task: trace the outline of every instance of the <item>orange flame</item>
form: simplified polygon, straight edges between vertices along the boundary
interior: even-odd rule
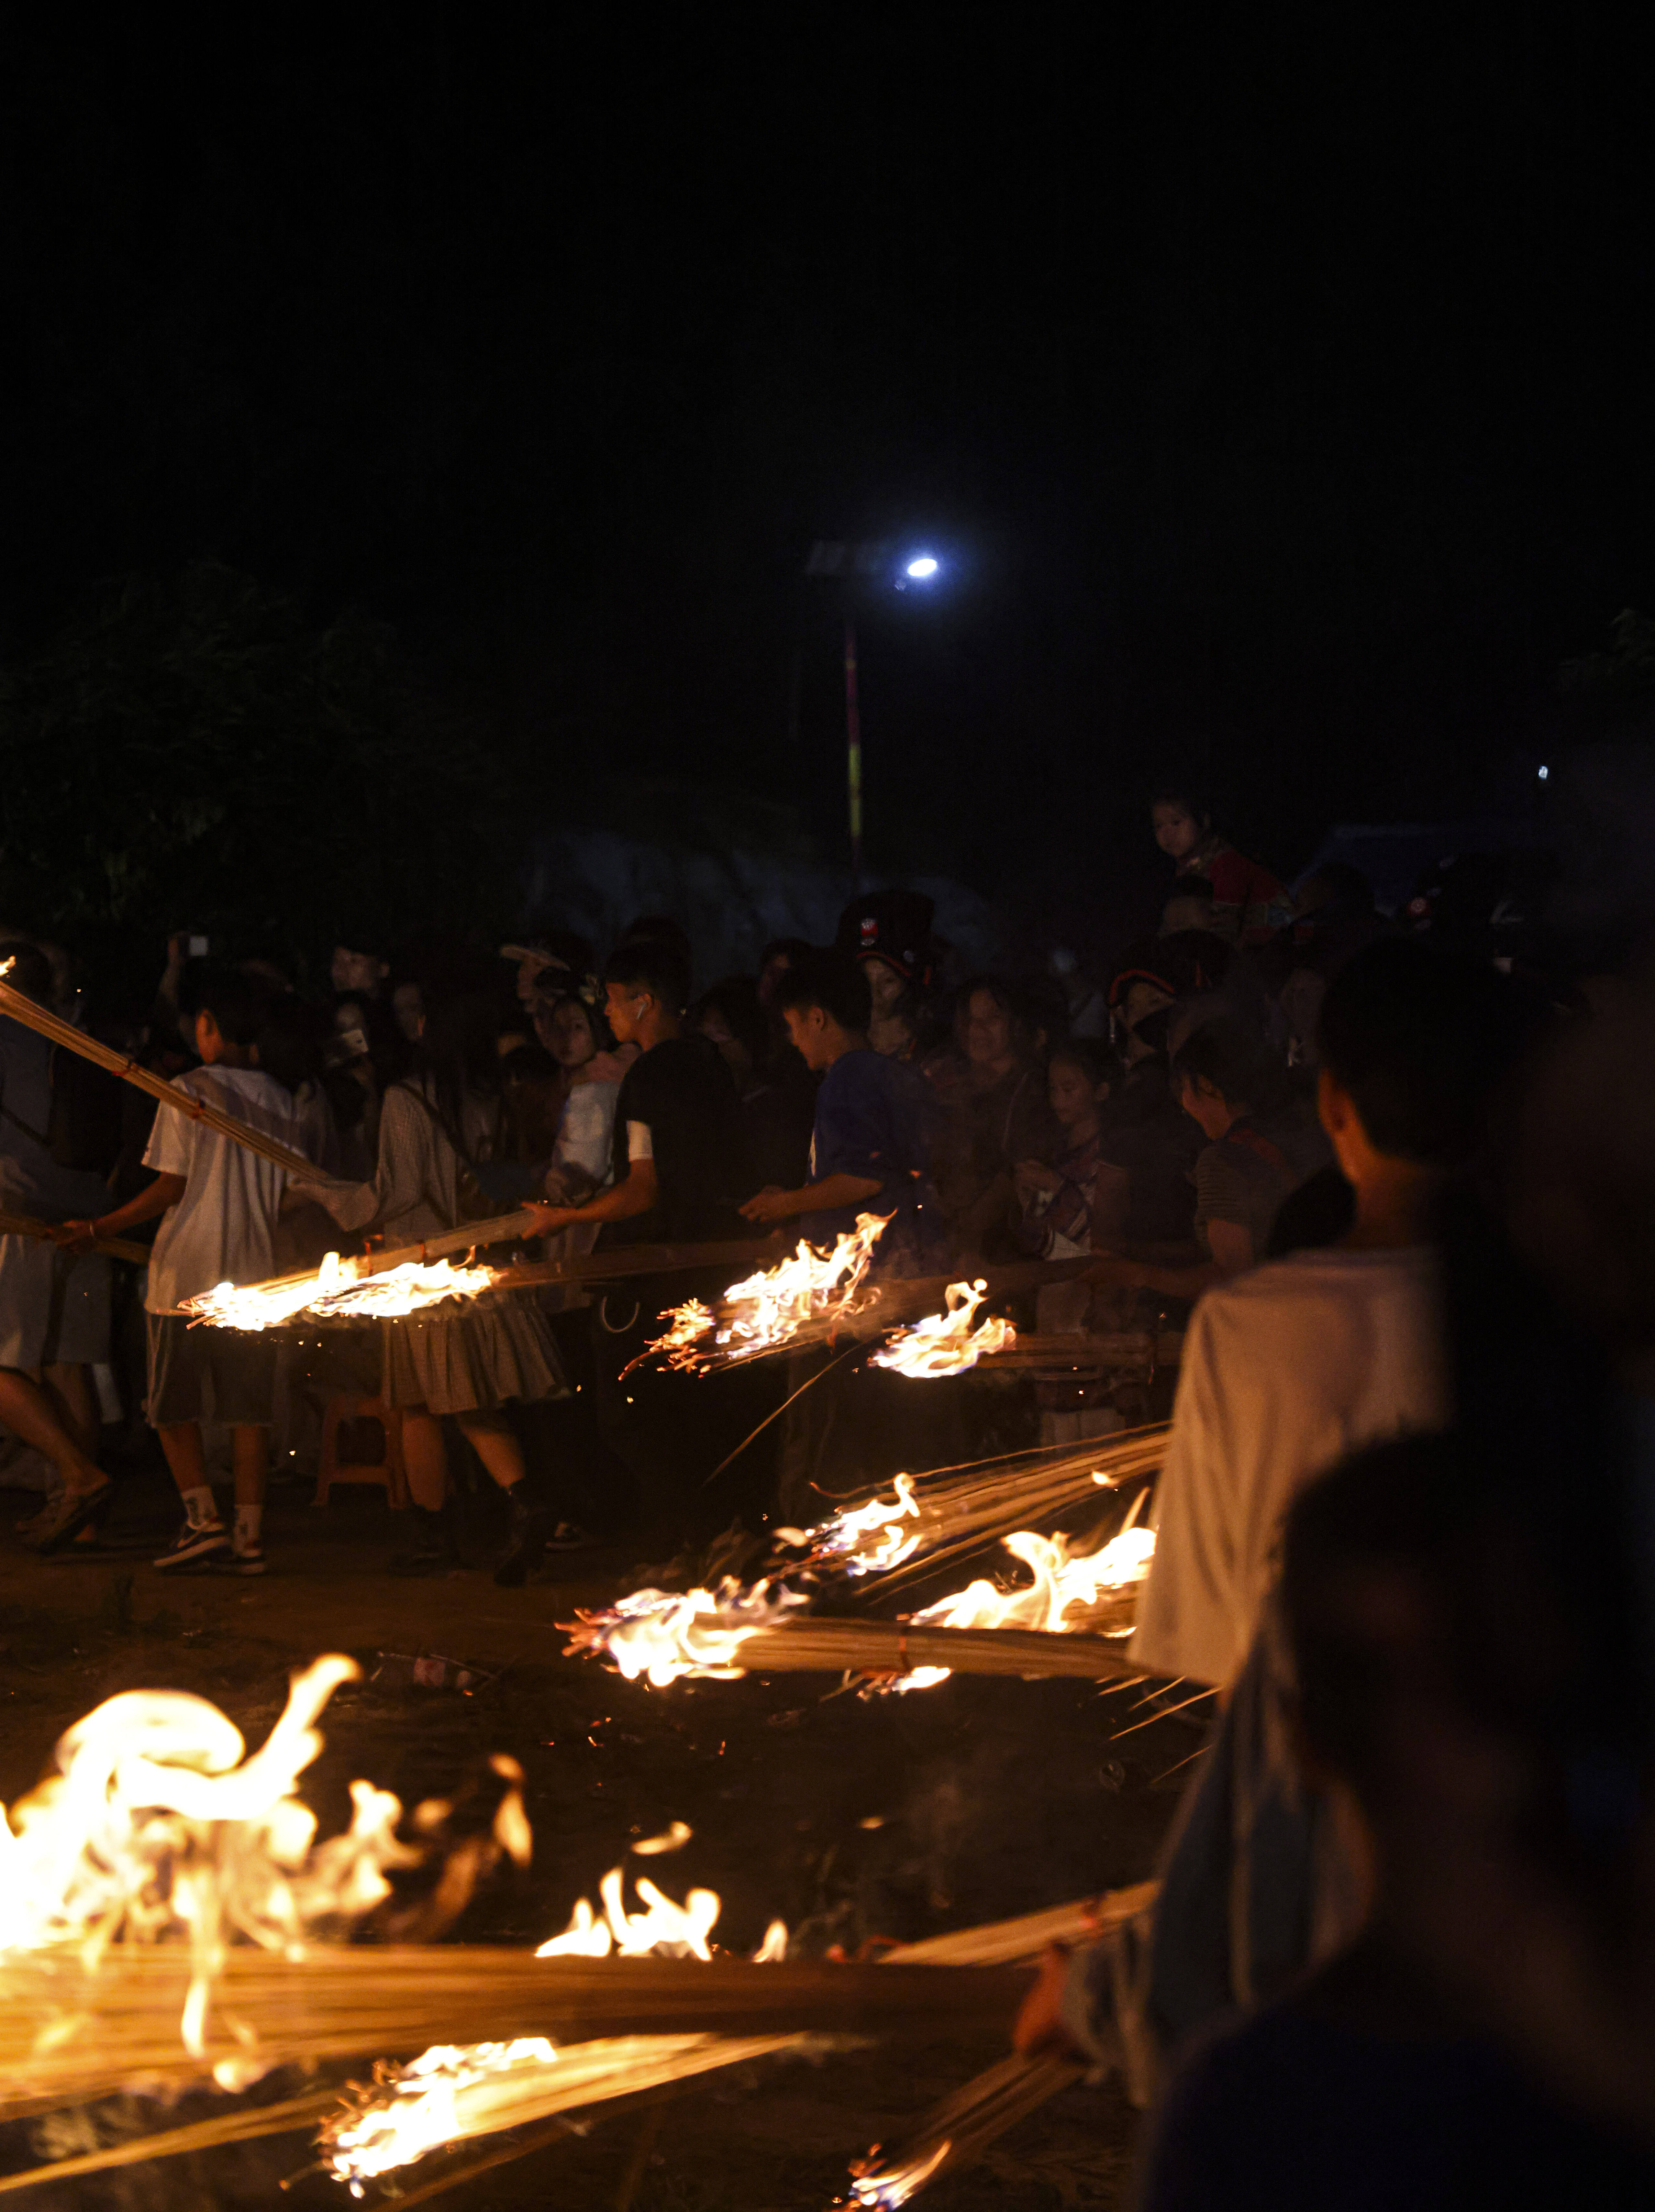
[[[314,1722],[336,1687],[360,1674],[353,1659],[332,1654],[294,1676],[286,1707],[261,1749],[247,1757],[242,1735],[216,1706],[187,1693],[131,1691],[107,1700],[67,1732],[57,1749],[59,1771],[0,1820],[0,1953],[74,1943],[89,1970],[113,1942],[187,1942],[194,1968],[179,2029],[186,2050],[201,2056],[213,1983],[229,1945],[240,1938],[296,1957],[311,1935],[358,1918],[390,1893],[386,1870],[420,1863],[424,1851],[397,1839],[400,1800],[362,1780],[351,1784],[353,1817],[348,1832],[316,1844],[316,1816],[293,1794],[297,1778],[322,1747]],[[526,1822],[514,1790],[496,1815],[496,1838],[520,1858],[526,1848]],[[262,2070],[253,2062],[215,2069],[222,2086],[240,2086]]]
[[[876,1498],[863,1506],[848,1509],[812,1530],[779,1527],[774,1533],[780,1542],[809,1550],[812,1566],[833,1562],[852,1577],[886,1571],[909,1558],[922,1545],[921,1510],[911,1476],[904,1472],[892,1478],[893,1498]]]
[[[872,1355],[870,1364],[887,1368],[914,1379],[930,1379],[968,1371],[983,1354],[1003,1350],[1016,1341],[1012,1324],[991,1316],[973,1329],[971,1322],[987,1295],[987,1282],[980,1279],[973,1285],[962,1282],[951,1285],[946,1292],[946,1311],[928,1316],[898,1333],[886,1346]]]
[[[670,1328],[648,1348],[676,1369],[691,1371],[742,1362],[787,1346],[806,1329],[831,1322],[856,1310],[856,1298],[871,1264],[873,1249],[891,1218],[861,1213],[854,1230],[840,1234],[831,1250],[815,1248],[801,1240],[794,1256],[729,1286],[722,1299],[723,1320],[697,1299],[669,1310]]]
[[[404,2068],[382,2072],[374,2100],[326,2131],[333,2173],[359,2193],[362,2180],[401,2166],[459,2137],[496,2130],[560,2105],[591,2102],[787,2047],[807,2039],[783,2036],[740,2039],[702,2034],[605,2039],[560,2047],[541,2037],[466,2046],[435,2046]],[[600,1883],[602,1917],[582,1898],[565,1933],[539,1947],[537,1955],[712,1957],[709,1937],[721,1909],[717,1893],[692,1887],[680,1906],[645,1878],[635,1883],[646,1911],[627,1911],[623,1867],[616,1866]],[[633,1853],[650,1856],[680,1847],[691,1835],[687,1825],[675,1820],[666,1833],[632,1845]],[[755,1958],[761,1960],[785,1957],[788,1930],[773,1921]]]
[[[1005,1548],[1029,1569],[1033,1578],[1029,1584],[1009,1591],[983,1577],[910,1616],[916,1624],[967,1629],[1015,1629],[1054,1632],[1095,1631],[1100,1625],[1096,1616],[1107,1595],[1133,1589],[1147,1577],[1155,1546],[1154,1532],[1130,1522],[1096,1552],[1075,1555],[1068,1537],[1061,1534],[1050,1538],[1031,1531],[1019,1531],[1004,1539]],[[931,1687],[948,1678],[949,1668],[924,1666],[884,1686],[902,1692]]]
[[[643,1677],[658,1688],[682,1678],[734,1679],[744,1671],[734,1661],[741,1645],[754,1632],[773,1626],[810,1602],[806,1597],[765,1580],[747,1588],[728,1577],[714,1592],[701,1588],[678,1595],[648,1589],[634,1592],[607,1610],[582,1612],[567,1654],[606,1650],[628,1680]]]
[[[487,1267],[453,1267],[446,1259],[424,1267],[411,1262],[376,1274],[357,1275],[355,1262],[330,1252],[313,1275],[279,1285],[238,1286],[227,1283],[182,1302],[193,1322],[252,1332],[280,1326],[303,1313],[320,1318],[404,1316],[447,1298],[475,1297],[494,1286],[496,1272]]]

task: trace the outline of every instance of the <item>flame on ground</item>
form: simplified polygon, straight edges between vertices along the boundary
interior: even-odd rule
[[[336,1687],[360,1674],[353,1659],[331,1654],[294,1677],[285,1709],[262,1747],[250,1756],[236,1726],[210,1702],[183,1692],[131,1691],[108,1699],[66,1733],[57,1748],[58,1771],[0,1820],[0,1953],[71,1944],[93,1972],[111,1943],[187,1943],[194,1966],[179,2030],[186,2051],[202,2055],[215,1976],[229,1946],[240,1940],[297,1957],[309,1938],[352,1923],[390,1894],[387,1870],[420,1864],[426,1851],[397,1838],[400,1800],[361,1779],[351,1784],[352,1820],[346,1832],[316,1843],[317,1817],[294,1794],[295,1782],[322,1747],[315,1721]],[[521,1859],[527,1850],[527,1825],[514,1787],[496,1814],[496,1839]],[[260,2071],[251,2052],[247,2066],[215,2069],[222,2086],[237,2086]],[[433,1826],[442,1808],[420,1808],[416,1823]]]
[[[807,1597],[766,1580],[747,1588],[728,1577],[714,1592],[701,1588],[678,1595],[649,1589],[634,1592],[609,1609],[581,1613],[574,1624],[564,1624],[573,1634],[564,1656],[605,1650],[628,1680],[644,1677],[656,1688],[682,1678],[733,1679],[743,1671],[735,1660],[741,1645],[757,1631],[775,1626],[809,1603]]]
[[[973,1329],[974,1316],[987,1296],[987,1282],[980,1279],[973,1285],[962,1282],[951,1285],[946,1293],[946,1312],[925,1318],[898,1333],[880,1350],[871,1355],[870,1364],[889,1369],[914,1379],[931,1379],[967,1372],[982,1356],[1007,1348],[1015,1342],[1015,1331],[1008,1322],[990,1316]]]
[[[644,1357],[659,1356],[673,1368],[690,1372],[738,1363],[785,1347],[805,1329],[830,1322],[852,1311],[871,1264],[873,1249],[890,1218],[865,1212],[858,1216],[855,1230],[841,1233],[830,1250],[800,1242],[794,1256],[729,1286],[721,1301],[721,1320],[697,1299],[669,1310],[670,1328],[649,1346]]]
[[[313,1275],[279,1285],[236,1286],[227,1282],[182,1303],[193,1322],[254,1332],[282,1325],[305,1313],[320,1319],[350,1317],[402,1317],[451,1297],[473,1297],[492,1288],[497,1278],[490,1267],[454,1267],[446,1259],[426,1266],[411,1262],[375,1274],[356,1275],[354,1263],[330,1252]]]

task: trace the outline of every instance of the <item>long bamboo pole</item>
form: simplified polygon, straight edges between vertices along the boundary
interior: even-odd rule
[[[0,1012],[157,1098],[161,1103],[215,1130],[284,1170],[295,1182],[338,1186],[338,1181],[300,1153],[212,1103],[180,1091],[167,1079],[144,1068],[128,1056],[95,1041],[0,979]]]
[[[55,1225],[33,1218],[0,1212],[0,1234],[17,1235],[44,1242],[55,1242]],[[93,1243],[92,1250],[140,1266],[148,1266],[150,1257],[150,1248],[139,1243],[119,1239],[99,1239]]]
[[[784,1672],[822,1672],[904,1675],[922,1668],[943,1668],[955,1673],[1025,1678],[1067,1677],[1093,1680],[1138,1678],[1143,1670],[1126,1659],[1123,1643],[1086,1634],[1007,1629],[965,1629],[856,1619],[826,1619],[804,1614],[749,1631],[718,1662],[753,1675]],[[569,1653],[604,1649],[611,1625],[599,1615],[595,1623],[561,1623],[575,1635]],[[726,1637],[742,1627],[739,1618],[711,1613],[695,1615],[687,1630],[687,1638]]]
[[[1147,1881],[1103,1895],[896,1947],[885,1954],[879,1964],[997,1965],[1034,1958],[1050,1943],[1086,1942],[1147,1905],[1157,1887]],[[326,2090],[272,2106],[234,2108],[205,2120],[154,2133],[0,2179],[0,2195],[111,2167],[149,2161],[302,2129],[333,2117],[341,2108],[341,2092]],[[420,2202],[490,2166],[528,2154],[568,2132],[568,2124],[554,2123],[502,2148],[465,2161],[398,2199],[404,2203]],[[611,2112],[673,2094],[672,2089],[628,2087],[602,2100]],[[729,2039],[719,2055],[707,2054],[708,2066],[729,2064],[747,2052],[746,2039]],[[788,2047],[801,2039],[790,2035],[765,2039],[775,2050]],[[586,2091],[588,2106],[600,2091],[595,2081]],[[686,2061],[680,2079],[701,2069]]]
[[[75,1949],[15,1954],[0,1961],[0,2115],[11,2116],[109,2092],[137,2081],[162,2084],[198,2080],[221,2059],[274,2065],[420,2051],[436,2041],[463,2044],[541,2035],[568,2043],[633,2034],[880,2033],[897,2027],[1007,2018],[1024,1984],[1015,1969],[996,1966],[547,1958],[486,1947],[317,1948],[294,1960],[253,1949],[232,1949],[215,1978],[201,2051],[186,2051],[178,2031],[193,1971],[188,1955],[169,1948],[116,1947],[89,1972]]]

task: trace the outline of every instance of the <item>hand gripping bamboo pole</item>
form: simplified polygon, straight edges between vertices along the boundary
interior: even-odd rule
[[[300,1153],[216,1106],[186,1092],[119,1052],[99,1042],[0,980],[0,1012],[157,1098],[162,1103],[229,1138],[285,1170],[295,1182],[337,1186],[338,1181]]]
[[[33,1218],[0,1212],[0,1235],[17,1235],[44,1242],[56,1242],[56,1225]],[[94,1251],[140,1266],[148,1266],[151,1255],[148,1245],[120,1239],[98,1239],[90,1247]]]
[[[879,2144],[853,2166],[853,2196],[837,2202],[877,2212],[907,2203],[943,2174],[973,2162],[995,2140],[1054,2097],[1086,2078],[1086,2066],[1068,2053],[1014,2054],[1010,2053],[922,2113],[890,2148]],[[943,1960],[950,1945],[969,1946],[960,1955],[979,1960],[1035,1957],[1053,1943],[1092,1942],[1153,1906],[1159,1885],[1153,1880],[1110,1893],[1092,1902],[1057,1907],[994,1926],[964,1930],[907,1947],[893,1956]]]
[[[1085,1942],[1148,1905],[1157,1885],[1147,1881],[1127,1889],[896,1947],[885,1954],[880,1965],[998,1965],[1031,1959],[1054,1942]],[[204,2120],[154,2133],[0,2179],[0,2194],[119,2166],[141,2163],[306,2128],[332,2118],[341,2105],[341,2092],[325,2090],[271,2106],[234,2108]],[[681,2061],[674,2081],[706,2069],[733,2063],[764,2048],[779,2051],[810,2039],[779,2034],[764,2039],[718,2039],[718,2046]],[[579,2079],[569,2107],[601,2101],[613,2112],[662,2093],[637,2089],[630,2069],[618,2095],[614,2081],[587,2079],[580,2066],[581,2050],[563,2046]],[[434,2195],[490,2165],[525,2155],[566,2131],[556,2125],[445,2173],[429,2191]],[[420,2202],[428,2192],[420,2189],[399,2198],[405,2203]]]

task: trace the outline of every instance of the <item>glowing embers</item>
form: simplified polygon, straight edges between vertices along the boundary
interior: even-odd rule
[[[697,1299],[669,1310],[669,1330],[650,1345],[645,1356],[658,1356],[679,1370],[697,1371],[739,1363],[791,1346],[806,1336],[824,1334],[837,1320],[853,1312],[870,1266],[873,1250],[889,1218],[863,1212],[853,1231],[840,1234],[831,1250],[814,1248],[801,1241],[793,1256],[728,1287],[716,1315]]]
[[[330,1252],[313,1275],[262,1286],[237,1286],[226,1283],[183,1302],[183,1309],[195,1322],[254,1332],[282,1325],[303,1314],[318,1319],[404,1317],[448,1298],[477,1297],[494,1286],[496,1273],[489,1267],[455,1267],[445,1260],[424,1266],[411,1262],[374,1274],[357,1275],[354,1263]]]
[[[0,1821],[0,1954],[68,1947],[93,1974],[112,1945],[187,1945],[192,1968],[178,2033],[186,2051],[202,2057],[216,1979],[237,1941],[296,1959],[308,1939],[348,1928],[391,1893],[386,1870],[420,1864],[424,1850],[399,1840],[399,1799],[361,1780],[351,1784],[353,1817],[348,1832],[317,1844],[315,1816],[292,1792],[322,1745],[313,1723],[337,1686],[358,1675],[355,1661],[336,1655],[321,1658],[294,1679],[286,1708],[264,1746],[249,1758],[240,1730],[207,1700],[179,1692],[131,1692],[109,1699],[65,1734],[57,1750],[59,1770]],[[526,1859],[528,1828],[514,1788],[500,1806],[497,1841]],[[253,2033],[230,2021],[229,2032],[249,2054],[246,2065],[222,2061],[213,2069],[222,2086],[235,2086],[259,2073]],[[435,1827],[448,1808],[420,1807],[416,1826]],[[67,2017],[54,2039],[72,2039],[82,2023]],[[509,1761],[497,1763],[510,1780],[521,1778]]]
[[[657,1688],[685,1677],[733,1679],[745,1671],[735,1661],[741,1646],[753,1633],[774,1626],[808,1608],[808,1597],[765,1580],[745,1589],[732,1577],[711,1592],[701,1588],[678,1595],[650,1589],[636,1591],[604,1611],[581,1612],[570,1627],[573,1638],[567,1653],[607,1651],[627,1680],[644,1677]]]
[[[974,1285],[960,1282],[950,1285],[946,1292],[946,1312],[927,1317],[898,1332],[884,1347],[870,1355],[870,1364],[888,1369],[916,1380],[955,1376],[970,1370],[983,1356],[1008,1348],[1015,1342],[1015,1332],[1010,1322],[991,1316],[973,1328],[976,1314],[988,1295],[986,1281],[980,1279]]]

